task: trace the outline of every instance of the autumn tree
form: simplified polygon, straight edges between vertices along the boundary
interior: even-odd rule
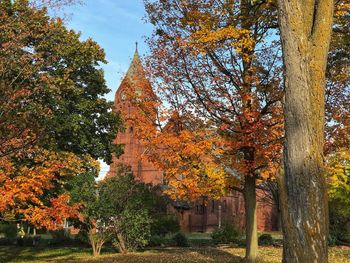
[[[329,182],[329,194],[331,199],[342,204],[338,208],[344,216],[349,217],[350,215],[350,195],[350,154],[349,150],[344,150],[346,151],[342,151],[332,154],[327,160],[327,165],[329,177],[328,184]]]
[[[350,117],[350,109],[349,105],[350,95],[350,52],[348,46],[350,42],[350,2],[345,0],[346,1],[337,1],[335,7],[335,13],[334,17],[333,30],[327,64],[326,77],[326,89],[325,93],[326,111],[326,128],[325,132],[326,136],[325,149],[325,154],[327,155],[333,152],[338,152],[349,148],[350,144]]]
[[[221,148],[223,145],[221,138],[215,134],[215,130],[209,128],[209,126],[190,115],[184,116],[179,116],[173,112],[172,117],[169,118],[164,126],[159,125],[150,127],[145,125],[146,121],[141,121],[147,114],[142,117],[135,117],[133,121],[142,125],[134,125],[138,137],[143,140],[143,145],[147,150],[143,157],[155,165],[159,170],[164,171],[164,179],[167,186],[164,193],[168,195],[174,200],[190,201],[197,200],[203,197],[213,198],[217,198],[224,195],[227,180],[225,169],[217,160],[223,152]],[[143,109],[142,112],[147,112],[147,109]],[[160,130],[156,129],[160,126]],[[230,181],[234,180],[232,177]]]
[[[272,176],[278,165],[281,148],[280,139],[283,135],[281,101],[282,96],[280,51],[276,39],[276,11],[271,2],[227,1],[145,1],[150,23],[154,23],[155,31],[149,41],[151,52],[148,67],[159,85],[157,92],[170,108],[180,116],[190,114],[209,123],[214,134],[218,134],[225,140],[225,146],[221,147],[225,153],[221,159],[221,165],[243,181],[246,209],[246,230],[247,242],[246,259],[253,261],[257,258],[256,199],[256,180]],[[203,139],[208,140],[208,129]]]
[[[280,183],[284,238],[283,257],[283,262],[328,262],[328,251],[327,247],[328,225],[327,192],[325,177],[323,150],[324,144],[325,94],[325,74],[329,45],[331,36],[333,16],[333,1],[327,1],[305,2],[296,0],[288,1],[278,0],[279,19],[285,68],[285,104],[284,108],[285,124],[284,167],[285,171]]]
[[[328,180],[327,181],[330,190],[328,190],[330,199],[329,203],[330,223],[330,230],[329,239],[332,244],[345,244],[350,242],[350,206],[349,202],[350,198],[350,154],[349,150],[343,150],[329,155],[326,160]]]
[[[34,222],[40,222],[34,214],[30,215],[26,209],[30,207],[42,215],[51,209],[50,200],[56,200],[62,193],[60,189],[65,183],[67,178],[81,172],[87,164],[83,160],[89,160],[90,165],[94,165],[93,159],[102,158],[108,163],[111,159],[111,153],[119,148],[111,143],[120,125],[119,117],[112,111],[112,104],[101,97],[109,91],[105,84],[99,64],[105,62],[103,50],[91,38],[81,42],[79,34],[67,29],[59,18],[51,18],[47,15],[46,10],[30,6],[28,1],[0,1],[0,107],[0,155],[1,191],[6,193],[6,198],[1,201],[2,214],[11,211],[17,218]],[[69,197],[67,196],[59,201],[68,204]]]

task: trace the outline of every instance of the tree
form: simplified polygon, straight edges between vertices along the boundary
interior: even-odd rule
[[[71,198],[71,203],[79,206],[79,217],[71,218],[70,219],[74,226],[78,228],[82,235],[87,235],[87,238],[92,248],[93,256],[96,257],[100,255],[103,245],[112,238],[112,234],[100,219],[102,217],[101,212],[103,202],[98,197],[98,186],[96,180],[95,180],[98,175],[98,169],[95,167],[91,167],[91,169],[74,177],[66,183],[66,188]]]
[[[147,68],[150,69],[159,88],[157,92],[171,109],[180,116],[186,116],[188,112],[210,123],[214,134],[218,134],[225,139],[224,154],[220,164],[228,170],[235,171],[243,184],[246,208],[246,234],[247,238],[246,249],[246,259],[253,261],[257,259],[256,202],[255,188],[257,179],[262,179],[273,175],[279,165],[279,157],[281,150],[280,140],[283,136],[283,124],[281,100],[283,93],[280,83],[281,75],[279,44],[276,40],[276,8],[269,2],[233,1],[212,1],[145,1],[150,22],[155,25],[155,32],[149,40],[151,52]]]
[[[99,187],[99,204],[100,204],[103,217],[99,219],[105,224],[112,233],[114,239],[114,243],[121,253],[126,253],[131,250],[141,248],[148,244],[150,237],[151,219],[147,205],[152,197],[148,187],[144,184],[135,180],[131,172],[131,168],[121,164],[117,169],[117,174],[101,183]]]
[[[103,71],[98,67],[100,63],[105,63],[104,52],[93,40],[79,41],[80,35],[71,30],[67,30],[60,19],[50,19],[45,10],[29,7],[27,1],[18,0],[8,6],[1,5],[1,32],[0,36],[1,44],[0,54],[1,62],[0,70],[1,100],[1,114],[0,118],[1,130],[1,148],[0,157],[15,153],[26,147],[37,145],[55,150],[71,151],[77,154],[84,154],[88,153],[95,158],[102,158],[107,162],[111,162],[111,152],[118,149],[111,143],[120,125],[120,121],[117,115],[112,112],[112,104],[101,97],[109,91],[103,78]]]
[[[94,165],[93,159],[103,159],[109,163],[111,159],[111,152],[117,152],[121,148],[111,143],[121,125],[119,117],[112,109],[112,104],[101,97],[109,91],[105,84],[100,64],[105,63],[104,52],[91,38],[81,42],[79,33],[66,29],[60,18],[50,18],[45,8],[37,8],[32,6],[25,0],[16,1],[0,1],[0,152],[0,171],[1,175],[0,190],[6,197],[6,202],[1,202],[1,214],[11,212],[20,220],[26,220],[36,225],[49,227],[59,226],[58,222],[51,224],[55,217],[61,219],[76,210],[77,206],[69,212],[69,198],[63,191],[68,178],[80,173],[88,166]],[[56,214],[60,211],[61,215]]]
[[[350,139],[349,135],[350,133],[350,108],[348,103],[350,94],[350,53],[347,46],[350,40],[349,21],[350,9],[350,5],[349,1],[336,1],[332,38],[328,56],[326,76],[326,119],[327,123],[326,128],[326,136],[325,149],[327,169],[327,180],[329,187],[328,191],[329,195],[329,211],[330,223],[329,244],[342,244],[350,242],[350,228],[348,204],[347,167],[349,158],[348,154]]]
[[[330,199],[329,202],[330,226],[329,240],[331,244],[342,244],[350,242],[350,206],[349,202],[350,198],[350,153],[348,149],[344,149],[337,152],[329,154],[326,158],[328,191]]]
[[[341,151],[333,154],[328,157],[327,161],[327,165],[329,177],[329,193],[330,199],[336,202],[342,204],[338,207],[340,214],[346,217],[350,217],[350,158],[350,154],[349,150],[344,150],[346,151]]]
[[[223,195],[227,184],[226,173],[223,166],[217,162],[217,158],[222,154],[222,141],[209,126],[195,120],[194,116],[180,116],[173,114],[161,131],[157,131],[155,126],[151,129],[145,125],[146,121],[140,121],[140,117],[135,117],[134,122],[142,125],[134,125],[137,136],[143,140],[144,145],[147,149],[146,158],[154,164],[159,170],[164,171],[164,178],[168,188],[163,192],[175,200],[190,201],[199,199],[204,196],[211,198],[217,198]],[[137,116],[149,116],[148,114],[144,114],[136,113]],[[143,107],[142,112],[147,112]]]
[[[44,228],[54,230],[62,227],[65,218],[74,217],[78,215],[79,204],[71,205],[69,196],[64,189],[65,183],[77,174],[84,172],[93,162],[90,157],[80,158],[71,153],[63,152],[58,153],[46,150],[36,150],[34,157],[21,158],[20,160],[4,158],[0,158],[0,177],[1,183],[0,192],[3,198],[0,201],[0,213],[17,219],[26,221],[38,228]]]
[[[109,178],[99,183],[95,183],[93,173],[88,174],[88,181],[83,177],[76,177],[70,185],[70,190],[73,202],[81,205],[80,216],[79,220],[75,221],[75,225],[82,231],[87,231],[90,243],[93,249],[93,255],[98,256],[104,243],[111,240],[121,253],[126,253],[131,250],[141,248],[148,244],[152,219],[149,213],[154,209],[152,193],[146,185],[140,182],[136,181],[132,174],[130,167],[121,164],[117,166],[116,174]]]
[[[284,175],[280,182],[280,193],[282,210],[284,239],[283,256],[283,262],[328,262],[327,242],[328,230],[328,220],[327,197],[323,156],[324,138],[324,120],[325,112],[324,108],[325,72],[332,28],[333,12],[333,1],[325,1],[305,2],[297,0],[288,1],[278,0],[279,23],[281,34],[285,72],[285,104],[284,108],[285,118]]]
[[[350,110],[348,103],[350,96],[350,53],[348,47],[348,43],[350,43],[350,24],[349,20],[350,12],[350,5],[349,1],[337,1],[335,8],[334,22],[330,50],[328,56],[326,75],[326,135],[325,154],[329,154],[340,151],[345,148],[349,148],[350,142],[350,120],[348,116],[350,115]]]

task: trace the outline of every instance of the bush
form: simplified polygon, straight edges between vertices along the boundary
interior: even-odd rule
[[[4,238],[0,238],[0,246],[5,246],[16,245],[16,239]]]
[[[39,236],[26,236],[22,237],[18,237],[17,240],[17,245],[22,246],[37,246],[39,245],[41,241],[41,237]]]
[[[213,244],[213,240],[211,239],[203,238],[199,238],[191,239],[190,237],[189,242],[192,247],[208,246],[212,246]]]
[[[343,223],[338,222],[338,223],[330,225],[330,232],[328,240],[330,246],[339,245],[350,244],[350,222],[341,222]]]
[[[60,239],[64,240],[69,239],[69,233],[67,233],[63,230],[54,230],[56,231],[51,231],[50,233],[54,239]]]
[[[151,236],[150,229],[152,221],[147,210],[138,210],[138,211],[131,209],[130,210],[126,208],[121,214],[118,220],[113,222],[110,226],[115,229],[114,234],[114,240],[113,244],[117,247],[120,252],[125,253],[128,251],[133,251],[145,247],[149,243]]]
[[[17,228],[16,224],[12,224],[2,223],[0,225],[0,233],[3,234],[4,234],[5,238],[7,238],[11,239],[16,237],[17,235]]]
[[[163,238],[157,235],[152,235],[149,242],[148,246],[154,247],[163,245]]]
[[[68,237],[64,231],[65,230],[57,230],[55,231],[51,231],[50,233],[52,236],[52,240],[49,241],[49,245],[54,245],[52,246],[61,245],[73,245],[74,241],[69,237],[69,234]]]
[[[180,228],[179,222],[177,217],[173,215],[163,214],[161,214],[156,217],[153,222],[151,227],[151,231],[152,235],[163,236],[167,235],[167,234],[179,232]]]
[[[183,247],[188,247],[189,245],[187,237],[181,232],[176,233],[173,237],[173,240],[176,246]]]
[[[341,213],[341,209],[339,209],[338,204],[333,204],[335,203],[330,202],[329,209],[330,224],[329,231],[329,236],[328,241],[329,245],[333,245],[350,244],[350,219],[346,216]]]
[[[258,240],[258,244],[262,246],[269,246],[273,245],[273,239],[271,235],[269,234],[263,234],[259,236]]]
[[[230,243],[237,243],[240,241],[241,237],[240,233],[237,229],[233,224],[226,223],[222,225],[222,227],[215,230],[213,232],[211,235],[212,238],[214,243],[217,244],[221,243],[225,244]]]
[[[74,239],[75,239],[77,243],[83,244],[85,245],[90,243],[88,235],[88,232],[85,230],[81,230],[78,232],[79,233],[75,235]]]

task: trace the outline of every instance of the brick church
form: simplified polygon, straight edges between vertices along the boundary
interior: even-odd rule
[[[218,200],[201,200],[185,205],[175,201],[169,208],[169,213],[174,213],[178,217],[182,231],[189,232],[197,231],[202,232],[210,231],[217,227],[224,222],[233,222],[242,229],[244,228],[245,215],[244,214],[244,199],[242,193],[233,191]],[[122,163],[130,165],[135,177],[144,182],[156,185],[163,185],[163,172],[158,170],[142,156],[146,150],[141,141],[135,137],[132,125],[126,125],[124,133],[118,133],[114,143],[119,144],[124,144],[124,154],[118,158],[114,157],[107,176],[108,177],[115,175],[115,168],[117,164]],[[126,99],[126,94],[128,85],[132,85],[135,92],[140,92],[144,89],[153,90],[147,78],[136,47],[136,50],[131,62],[130,66],[115,95],[115,110],[121,113],[124,120],[129,120],[132,116],[134,110],[131,102]],[[257,222],[259,231],[270,231],[277,230],[278,221],[277,216],[277,210],[271,199],[265,197],[264,192],[257,190]]]

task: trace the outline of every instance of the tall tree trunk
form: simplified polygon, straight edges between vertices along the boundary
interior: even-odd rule
[[[246,226],[246,258],[247,262],[254,262],[257,260],[258,250],[257,226],[256,203],[256,180],[255,176],[245,176],[244,191],[245,206]]]
[[[324,139],[324,94],[326,62],[330,39],[333,14],[333,2],[329,0],[278,0],[278,8],[285,69],[285,127],[286,137],[284,151],[284,174],[279,181],[282,218],[284,239],[283,262],[317,263],[328,262],[327,238],[328,234],[328,217],[327,196],[324,171],[323,149]]]

